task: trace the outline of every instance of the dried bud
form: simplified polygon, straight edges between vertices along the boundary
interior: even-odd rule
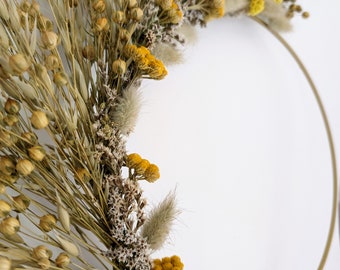
[[[131,36],[130,32],[128,30],[124,29],[120,29],[119,36],[119,37],[122,41],[126,41],[130,40]]]
[[[103,0],[99,0],[95,1],[92,5],[93,10],[98,13],[101,13],[105,11],[106,7],[105,1]]]
[[[10,114],[6,116],[3,119],[4,124],[8,126],[14,126],[19,120],[18,116],[14,115],[10,115]]]
[[[95,30],[99,32],[108,30],[109,28],[109,26],[107,18],[103,17],[102,18],[98,18],[96,21],[95,26]]]
[[[9,214],[11,210],[11,206],[5,201],[4,200],[0,200],[0,218],[4,218],[5,217]]]
[[[151,183],[156,181],[160,176],[160,174],[158,166],[154,164],[150,164],[149,166],[144,173],[145,180]]]
[[[32,114],[31,118],[31,122],[34,128],[38,129],[42,129],[48,126],[49,122],[49,118],[48,120],[46,113],[42,111],[34,111]]]
[[[131,18],[136,21],[138,22],[142,20],[143,16],[143,10],[137,7],[132,9],[131,10]]]
[[[128,0],[128,8],[131,9],[135,7],[137,7],[137,0]]]
[[[23,1],[20,5],[21,12],[22,11],[26,13],[28,12],[30,7],[31,7],[31,2],[30,4],[28,0],[24,0],[26,1]]]
[[[49,70],[54,70],[58,68],[59,68],[60,64],[59,58],[56,56],[52,54],[48,55],[45,61],[45,67]]]
[[[52,255],[52,251],[47,248],[47,247],[43,245],[40,245],[33,249],[32,253],[32,257],[37,260],[48,259],[50,259]]]
[[[35,161],[42,161],[46,155],[46,153],[45,149],[41,146],[39,144],[28,149],[28,154],[31,159]]]
[[[112,19],[115,23],[120,24],[124,23],[125,19],[126,21],[125,13],[121,11],[114,11],[112,17]]]
[[[5,185],[2,183],[0,183],[0,194],[5,194],[6,192],[6,185]]]
[[[50,268],[51,264],[50,260],[48,258],[45,258],[41,259],[37,262],[41,269],[45,269],[45,270]]]
[[[15,75],[20,75],[29,69],[30,65],[26,58],[23,54],[18,53],[9,57],[9,66],[11,70],[11,72]]]
[[[13,135],[6,130],[0,130],[0,142],[3,146],[10,147],[14,145],[17,141],[17,137]]]
[[[68,79],[66,74],[63,72],[58,72],[54,75],[53,79],[54,83],[59,86],[63,86],[67,84],[68,83]]]
[[[44,232],[48,232],[52,230],[55,227],[57,220],[55,216],[51,214],[46,214],[40,218],[39,226]]]
[[[25,195],[21,194],[13,198],[14,203],[13,205],[15,209],[15,211],[21,213],[25,211],[29,206],[30,205],[30,201]]]
[[[76,174],[75,176],[76,180],[77,180],[83,183],[87,183],[91,178],[90,174],[87,169],[83,168],[80,168],[76,169]]]
[[[0,171],[2,174],[7,175],[9,176],[15,172],[15,164],[13,160],[9,157],[7,156],[3,156],[1,157],[0,158]]]
[[[117,74],[120,75],[124,74],[126,71],[126,62],[124,60],[118,59],[119,60],[115,60],[112,65],[112,71]]]
[[[8,270],[12,269],[11,266],[11,261],[10,259],[6,257],[0,256],[0,270]]]
[[[26,132],[21,134],[21,138],[25,141],[25,143],[33,145],[37,143],[38,140],[37,135],[31,132]]]
[[[57,267],[64,268],[68,266],[70,262],[70,258],[68,254],[63,252],[59,254],[55,261]]]
[[[55,49],[58,45],[60,41],[59,37],[55,32],[51,31],[46,31],[41,34],[41,38],[44,48],[51,50]]]
[[[33,1],[31,6],[29,10],[29,15],[33,17],[34,17],[40,13],[40,7],[39,3],[38,3],[35,1]]]
[[[20,224],[19,220],[13,217],[8,217],[4,219],[3,219],[1,223],[0,224],[0,232],[5,236],[10,236],[14,235],[18,232],[20,228]]]
[[[30,174],[34,169],[35,167],[33,163],[30,160],[26,159],[19,159],[16,165],[16,170],[21,174],[24,176],[26,176]]]
[[[53,31],[53,25],[52,21],[48,18],[44,16],[40,16],[38,17],[38,21],[37,28],[42,32],[49,31]]]
[[[9,114],[18,114],[20,110],[20,103],[17,101],[13,99],[10,98],[9,97],[5,103],[4,107],[6,112]]]
[[[95,59],[95,50],[93,46],[92,45],[88,45],[83,48],[82,53],[83,57],[89,60],[90,61],[96,60]]]

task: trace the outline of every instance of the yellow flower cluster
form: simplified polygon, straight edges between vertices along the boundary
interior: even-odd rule
[[[126,162],[126,166],[129,168],[134,170],[134,175],[135,175],[137,179],[143,179],[149,182],[155,182],[160,176],[160,174],[158,166],[154,164],[150,164],[149,160],[143,159],[142,159],[140,155],[136,153],[132,153],[127,156]]]
[[[184,264],[183,264],[178,256],[175,255],[170,258],[171,257],[165,257],[161,259],[163,260],[158,259],[154,260],[153,265],[154,263],[152,270],[183,270],[184,266]]]
[[[155,79],[159,80],[164,78],[167,74],[167,71],[162,61],[159,60],[154,57],[147,48],[143,46],[139,47],[136,47],[138,46],[131,44],[133,45],[126,45],[125,48],[125,55],[133,60],[136,64],[138,68],[142,71],[143,75],[148,75],[151,79]]]
[[[249,10],[248,14],[251,16],[255,16],[262,12],[264,9],[265,5],[265,1],[263,0],[251,0],[249,6]]]
[[[183,13],[180,9],[177,3],[173,0],[159,0],[155,2],[161,7],[162,11],[161,22],[165,24],[166,23],[176,24],[180,23],[183,18]]]
[[[265,6],[265,0],[250,0],[248,15],[253,16],[255,16],[259,14],[264,10]],[[278,4],[281,4],[282,2],[282,0],[272,0]]]
[[[225,5],[224,0],[211,0],[213,1],[208,1],[210,2],[209,5],[209,18],[219,18],[223,17],[224,13],[224,7]]]

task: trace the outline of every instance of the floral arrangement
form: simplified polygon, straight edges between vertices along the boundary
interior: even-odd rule
[[[181,270],[185,266],[177,255],[161,259],[153,258],[153,252],[162,248],[167,239],[179,211],[174,192],[170,193],[161,203],[149,212],[144,211],[147,204],[138,181],[146,181],[151,184],[160,178],[159,167],[137,153],[127,153],[125,144],[129,134],[133,131],[141,105],[141,91],[139,87],[143,79],[162,80],[167,74],[166,66],[180,63],[183,49],[197,26],[205,27],[210,20],[224,16],[251,16],[277,31],[288,31],[291,27],[291,18],[298,13],[306,19],[309,14],[293,1],[263,0],[75,0],[0,0],[0,84],[2,96],[0,102],[0,180],[0,269],[76,269]]]

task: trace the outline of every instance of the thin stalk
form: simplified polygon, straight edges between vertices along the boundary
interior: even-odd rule
[[[331,159],[333,182],[332,207],[331,218],[328,233],[327,239],[323,253],[317,269],[320,270],[324,269],[330,249],[335,229],[336,219],[337,215],[338,189],[337,170],[337,166],[335,150],[333,138],[328,118],[322,101],[319,93],[308,71],[305,66],[291,46],[287,42],[279,33],[272,29],[264,22],[260,19],[256,17],[252,17],[252,19],[267,29],[287,50],[293,58],[298,65],[300,69],[305,77],[313,93],[320,111],[325,129],[326,131]]]

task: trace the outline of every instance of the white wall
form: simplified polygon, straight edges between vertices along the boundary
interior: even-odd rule
[[[168,245],[154,256],[181,255],[188,270],[228,269],[288,270],[316,269],[321,258],[329,228],[332,197],[332,179],[329,150],[321,116],[314,97],[304,77],[290,55],[265,29],[247,18],[226,18],[213,22],[205,29],[199,31],[198,42],[185,51],[185,64],[169,68],[169,75],[165,80],[157,82],[149,81],[143,84],[144,107],[134,134],[129,139],[128,148],[130,152],[137,152],[161,168],[161,179],[155,184],[143,183],[145,194],[151,204],[157,204],[170,190],[177,189],[179,205],[183,211],[177,222]],[[312,14],[309,20],[294,19],[294,33],[284,35],[302,59],[309,70],[319,90],[330,120],[339,156],[340,136],[340,42],[338,13],[340,2],[333,0],[326,1],[299,1]],[[340,269],[339,235],[336,229],[332,248],[326,270]]]

